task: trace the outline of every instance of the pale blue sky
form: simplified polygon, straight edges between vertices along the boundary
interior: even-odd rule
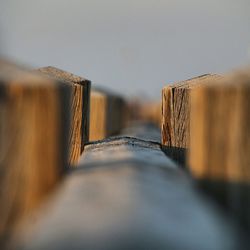
[[[146,94],[154,98],[158,98],[164,85],[170,82],[181,80],[209,72],[222,73],[243,65],[250,63],[250,0],[128,0],[121,1],[114,0],[0,0],[0,34],[1,50],[3,54],[32,66],[37,67],[52,65],[89,78],[95,84],[106,86],[126,95]]]

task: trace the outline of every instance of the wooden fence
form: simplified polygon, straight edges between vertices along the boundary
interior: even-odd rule
[[[250,90],[250,68],[221,76],[209,74],[166,86],[162,91],[162,109],[160,114],[159,102],[147,104],[136,110],[124,97],[96,86],[84,78],[54,67],[48,67],[32,70],[1,59],[0,67],[0,249],[198,249],[247,249],[249,244],[250,224]],[[161,113],[161,132],[159,127]],[[138,122],[132,124],[129,119]]]

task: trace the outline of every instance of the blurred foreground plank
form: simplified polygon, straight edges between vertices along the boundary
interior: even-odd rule
[[[36,74],[6,61],[1,60],[0,65],[0,161],[0,243],[5,240],[8,234],[24,215],[29,214],[52,189],[61,177],[67,166],[67,142],[69,114],[67,107],[69,103],[69,94],[70,90],[67,85],[62,84],[58,85],[51,81]]]
[[[123,126],[125,114],[125,103],[123,98],[108,91],[101,89],[96,88],[91,91],[90,117],[90,141],[102,140],[103,139],[113,135],[119,134]]]
[[[40,212],[31,216],[12,242],[16,244],[14,249],[36,250],[43,249],[90,249],[94,250],[101,249],[105,250],[120,249],[172,249],[179,250],[188,249],[197,250],[206,249],[235,250],[237,237],[230,224],[209,202],[200,197],[187,175],[161,151],[160,144],[129,137],[119,137],[92,143],[86,146],[78,168],[73,170],[52,200],[43,207]]]
[[[238,72],[216,81],[210,81],[194,91],[191,96],[191,114],[190,137],[189,165],[193,175],[197,178],[208,183],[208,189],[218,193],[221,197],[224,191],[224,202],[240,219],[245,224],[250,228],[250,132],[250,69]]]
[[[89,120],[90,98],[90,88],[91,83],[90,81],[78,76],[76,76],[68,72],[50,66],[48,67],[41,68],[37,70],[57,81],[62,81],[68,84],[72,88],[71,113],[70,143],[70,147],[69,162],[72,165],[76,165],[82,152],[83,152],[84,146],[89,140]]]
[[[162,144],[169,147],[173,147],[183,149],[189,148],[189,141],[190,103],[190,93],[195,89],[200,86],[209,79],[212,81],[220,77],[217,75],[206,74],[184,81],[165,86],[163,89],[162,92]]]

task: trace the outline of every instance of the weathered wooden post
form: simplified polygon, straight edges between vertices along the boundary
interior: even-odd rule
[[[220,76],[214,75],[206,74],[184,81],[165,86],[162,91],[162,144],[169,147],[188,148],[189,146],[189,127],[190,105],[190,92],[198,87],[204,83],[208,79],[214,80]]]
[[[123,98],[108,91],[98,88],[94,88],[91,92],[90,118],[90,141],[100,140],[119,133],[123,127],[124,111],[125,106]]]
[[[69,162],[72,166],[76,165],[81,154],[83,152],[84,146],[89,140],[89,120],[90,98],[90,92],[91,82],[83,78],[72,74],[54,67],[46,67],[38,69],[39,71],[57,81],[62,81],[69,85],[72,89],[71,110],[71,116],[70,139],[70,149]]]
[[[162,143],[163,147],[169,156],[173,158],[182,164],[186,165],[186,151],[189,147],[189,138],[190,116],[190,93],[195,89],[203,85],[206,80],[210,79],[212,81],[217,79],[221,77],[217,75],[206,74],[191,79],[169,85],[163,88],[162,93],[162,127],[161,125]]]
[[[8,62],[2,60],[0,63],[0,173],[0,242],[4,241],[8,235],[24,216],[30,213],[50,191],[54,188],[56,183],[60,180],[67,167],[67,151],[69,111],[67,108],[69,104],[70,94],[71,90],[68,85],[63,83],[59,84],[53,81]]]
[[[207,84],[203,85],[192,92],[191,97],[190,137],[189,164],[191,172],[197,179],[207,182],[207,188],[214,193],[224,193],[224,201],[226,206],[235,213],[240,220],[249,227],[250,223],[250,190],[249,188],[250,182],[250,116],[249,107],[250,109],[250,75],[249,71],[241,71],[216,81],[207,80]]]

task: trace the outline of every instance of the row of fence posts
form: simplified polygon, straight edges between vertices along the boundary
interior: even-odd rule
[[[100,89],[91,92],[91,81],[53,67],[47,67],[34,70],[16,64],[6,60],[0,60],[0,172],[0,215],[0,238],[2,242],[6,240],[14,228],[18,227],[23,218],[35,209],[57,185],[69,168],[76,166],[80,156],[84,150],[84,146],[90,140],[100,140],[111,135],[118,133],[123,125],[122,115],[124,106],[124,100],[119,96]]]
[[[127,121],[128,113],[134,113],[134,106],[127,105],[122,97],[97,87],[91,87],[91,81],[53,67],[49,67],[33,70],[1,59],[0,64],[0,180],[0,237],[3,242],[25,216],[35,209],[46,197],[63,177],[68,168],[77,166],[78,159],[84,151],[84,145],[91,140],[100,140],[119,133]],[[140,111],[142,118],[162,125],[162,147],[169,155],[186,167],[201,186],[234,215],[237,221],[248,230],[250,226],[250,194],[249,190],[250,176],[250,71],[246,69],[226,75],[217,75],[209,74],[166,86],[162,92],[162,113],[160,118],[159,102],[152,108],[146,107]]]

